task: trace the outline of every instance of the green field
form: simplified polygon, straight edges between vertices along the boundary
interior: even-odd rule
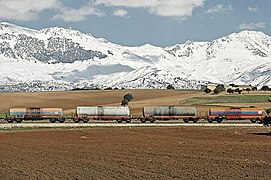
[[[227,95],[225,96],[216,96],[212,97],[208,96],[204,97],[195,97],[187,99],[181,102],[183,103],[188,104],[203,105],[208,104],[212,104],[231,103],[268,103],[268,99],[271,99],[271,96],[269,95]]]
[[[0,118],[6,117],[6,112],[0,112]]]

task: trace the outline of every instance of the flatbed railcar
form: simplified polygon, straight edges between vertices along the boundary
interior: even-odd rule
[[[152,123],[156,121],[157,120],[177,120],[181,119],[186,123],[190,122],[188,121],[192,121],[195,123],[198,121],[197,112],[195,107],[191,107],[173,106],[156,106],[154,107],[143,107],[142,111],[142,115],[141,122],[144,123],[147,121],[149,121]]]
[[[34,120],[48,120],[52,123],[54,123],[57,121],[61,122],[62,124],[65,120],[64,114],[62,108],[39,108],[33,107],[35,108],[30,107],[32,108],[11,108],[7,114],[5,118],[5,120],[9,123],[15,122],[20,123],[23,121]]]
[[[207,119],[211,124],[214,121],[218,121],[216,122],[220,123],[225,120],[243,120],[248,119],[253,123],[260,122],[264,119],[265,115],[264,110],[263,108],[249,108],[233,107],[230,107],[226,108],[211,108],[209,109],[209,113]]]
[[[80,106],[82,107],[77,107],[74,115],[73,116],[73,121],[76,123],[80,123],[78,122],[82,121],[85,123],[86,123],[93,120],[115,120],[119,123],[125,121],[128,123],[130,123],[131,122],[130,111],[128,107],[118,106],[90,106],[84,107]]]

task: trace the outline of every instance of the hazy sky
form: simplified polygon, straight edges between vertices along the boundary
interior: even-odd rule
[[[90,33],[96,37],[102,37],[114,43],[130,46],[140,45],[148,43],[158,46],[167,46],[185,42],[186,40],[201,41],[212,40],[229,34],[233,32],[238,32],[242,30],[259,30],[271,35],[271,0],[0,0],[0,20],[35,29],[40,29],[53,26],[68,27],[84,32]]]

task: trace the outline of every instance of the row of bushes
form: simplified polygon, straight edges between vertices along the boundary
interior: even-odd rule
[[[257,87],[252,87],[252,90],[251,88],[241,89],[238,88],[234,89],[230,89],[232,88],[227,89],[227,93],[232,94],[236,93],[240,94],[244,91],[247,91],[249,93],[251,91],[256,91],[257,89]],[[215,93],[213,94],[219,94],[221,92],[225,91],[225,88],[223,84],[218,84],[220,85],[217,85],[213,92]],[[265,86],[261,86],[263,87],[259,90],[266,91],[271,91],[271,88],[266,85]],[[211,93],[212,91],[211,89],[207,88],[203,91],[207,94]],[[235,87],[239,87],[234,85],[235,84],[230,84],[230,86]]]

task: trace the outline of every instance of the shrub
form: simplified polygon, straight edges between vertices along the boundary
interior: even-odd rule
[[[228,90],[227,88],[227,93],[232,94],[234,93],[234,90],[230,88]]]
[[[132,99],[133,99],[133,95],[129,93],[127,95],[126,93],[123,97],[122,101],[121,102],[121,106],[127,106]]]
[[[261,90],[264,91],[269,91],[270,89],[267,85],[263,85],[265,86],[262,86]]]
[[[129,102],[133,99],[133,95],[129,93],[127,95],[126,93],[123,97],[123,99],[127,99]]]
[[[168,85],[167,88],[168,89],[175,89],[172,85]]]
[[[203,91],[207,94],[208,94],[212,92],[212,90],[208,88],[207,88]]]
[[[108,87],[103,90],[112,90],[112,87]]]
[[[248,95],[251,90],[251,88],[247,88],[244,90],[248,92]]]
[[[223,91],[225,91],[225,88],[223,84],[219,84],[219,86],[218,84],[214,90],[214,93],[217,94],[218,94]]]
[[[238,88],[237,89],[233,90],[239,94],[241,94],[242,90]]]
[[[123,99],[121,102],[121,106],[127,106],[129,103],[130,102],[126,99]]]
[[[269,115],[271,112],[271,108],[267,108],[269,109],[266,109],[266,113]]]

